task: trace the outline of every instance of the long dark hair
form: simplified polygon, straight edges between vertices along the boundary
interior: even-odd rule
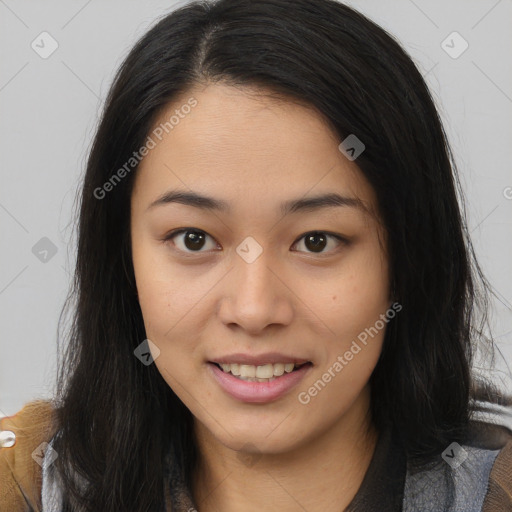
[[[376,429],[397,428],[409,458],[419,461],[440,453],[450,442],[464,439],[470,417],[472,342],[481,337],[486,318],[487,284],[477,264],[459,202],[464,200],[453,157],[433,100],[419,70],[394,37],[355,10],[333,0],[224,0],[188,3],[160,20],[133,48],[115,76],[89,156],[80,202],[75,280],[62,313],[73,305],[73,318],[66,336],[67,350],[59,377],[57,459],[55,463],[64,485],[68,510],[162,510],[167,453],[173,452],[189,485],[196,458],[191,415],[154,367],[142,365],[132,352],[146,338],[141,311],[137,300],[130,245],[130,198],[136,167],[115,183],[114,189],[100,198],[98,192],[145,142],[157,115],[178,95],[201,83],[261,86],[268,94],[306,103],[324,115],[341,140],[354,133],[367,147],[355,162],[376,192],[379,210],[387,232],[392,298],[403,306],[401,312],[388,325],[381,356],[371,378],[372,400],[371,413]],[[482,313],[478,325],[474,313],[478,308]],[[87,483],[86,490],[78,484],[84,478]]]

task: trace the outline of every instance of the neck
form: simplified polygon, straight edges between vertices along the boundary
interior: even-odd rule
[[[360,486],[370,463],[377,442],[378,434],[367,414],[369,403],[369,393],[362,394],[350,410],[327,431],[297,445],[293,450],[283,453],[260,453],[256,456],[240,457],[239,453],[218,442],[206,428],[196,420],[195,425],[195,435],[200,456],[192,491],[195,503],[201,512],[221,511],[225,512],[246,511],[290,512],[300,510],[311,512],[341,512],[352,500]]]

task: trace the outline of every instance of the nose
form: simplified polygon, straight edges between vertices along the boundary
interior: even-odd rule
[[[236,326],[251,334],[257,334],[261,332],[268,326],[273,324],[284,326],[291,323],[293,316],[293,310],[294,295],[289,283],[281,276],[275,259],[265,251],[255,260],[249,263],[236,253],[234,257],[234,267],[227,277],[227,285],[223,288],[221,302],[219,309],[219,317],[224,324],[232,328]]]

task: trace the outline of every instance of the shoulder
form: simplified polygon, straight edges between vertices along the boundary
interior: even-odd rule
[[[485,498],[481,512],[507,511],[512,512],[512,433],[510,421],[504,421],[501,417],[501,423],[492,423],[488,421],[476,421],[472,423],[472,427],[470,434],[472,445],[482,449],[482,453],[489,453],[494,452],[495,454],[488,478]],[[510,411],[507,418],[512,417]]]
[[[50,400],[37,400],[26,404],[19,412],[12,416],[0,419],[0,432],[3,432],[3,439],[9,438],[14,440],[14,444],[10,442],[0,442],[0,480],[2,484],[0,488],[0,510],[14,510],[18,511],[33,510],[38,511],[41,507],[41,467],[47,445],[56,430],[56,423],[55,410]]]
[[[512,434],[511,437],[500,450],[496,458],[489,477],[488,488],[482,512],[507,511],[512,511]]]
[[[507,427],[481,422],[473,422],[466,443],[460,444],[454,442],[447,446],[440,456],[425,466],[419,468],[412,465],[408,465],[404,491],[404,511],[431,512],[442,510],[446,512],[464,511],[469,512],[512,512],[512,432]]]

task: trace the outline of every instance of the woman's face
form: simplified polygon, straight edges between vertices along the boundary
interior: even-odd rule
[[[132,197],[131,226],[133,261],[138,294],[148,339],[160,350],[155,363],[164,379],[192,413],[202,429],[223,445],[236,451],[248,443],[261,452],[276,453],[291,450],[342,424],[360,425],[370,402],[368,381],[380,354],[385,330],[385,313],[390,309],[385,235],[372,212],[377,210],[376,196],[355,163],[338,150],[340,142],[315,111],[288,101],[255,96],[256,89],[240,89],[218,84],[190,90],[166,109],[154,125],[147,153],[138,168]],[[311,200],[331,194],[331,200]],[[290,372],[296,362],[304,365]]]

